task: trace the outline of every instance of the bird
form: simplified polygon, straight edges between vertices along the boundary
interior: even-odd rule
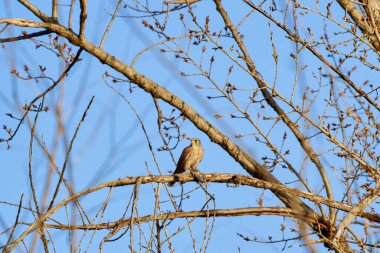
[[[198,138],[195,138],[191,139],[191,144],[183,150],[181,155],[177,163],[176,169],[175,170],[173,174],[180,174],[191,168],[193,169],[199,164],[202,159],[204,155],[204,151],[201,142]],[[171,187],[176,183],[174,182],[170,182],[167,186]]]

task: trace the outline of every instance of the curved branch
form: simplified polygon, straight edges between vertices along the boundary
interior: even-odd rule
[[[189,173],[185,174],[182,174],[162,176],[156,176],[128,177],[111,181],[97,185],[75,194],[63,200],[40,217],[14,241],[10,244],[9,248],[3,251],[5,253],[11,252],[25,237],[40,227],[45,220],[55,213],[62,207],[79,198],[102,189],[112,187],[117,187],[136,184],[138,181],[140,184],[155,183],[163,183],[179,181],[182,182],[189,182],[196,181],[194,177]],[[349,212],[363,218],[380,223],[380,215],[364,212],[359,212],[351,206],[325,198],[320,196],[294,189],[278,184],[267,182],[247,176],[234,174],[203,174],[205,182],[224,183],[228,183],[251,186],[271,190],[276,193],[285,192],[289,192],[300,197],[308,198],[311,201],[325,204],[334,208]],[[306,213],[297,211],[292,209],[291,213],[296,218],[301,219],[311,224],[318,222],[318,217],[311,216]],[[322,228],[323,224],[319,224]]]
[[[249,216],[271,215],[278,216],[289,217],[293,217],[297,216],[294,211],[288,208],[280,207],[252,207],[250,208],[222,209],[207,210],[197,211],[191,211],[183,212],[183,211],[163,213],[155,215],[150,215],[139,217],[134,217],[133,220],[133,223],[138,224],[144,223],[156,220],[170,220],[182,218],[191,218],[195,217],[200,218],[205,218],[213,216],[218,217],[226,217]],[[62,230],[97,230],[108,229],[121,228],[125,226],[130,226],[132,219],[128,218],[129,219],[122,219],[115,222],[109,222],[97,224],[81,225],[73,225],[51,224],[44,224],[45,227],[50,228]],[[28,225],[32,225],[32,223],[17,223],[19,224]]]

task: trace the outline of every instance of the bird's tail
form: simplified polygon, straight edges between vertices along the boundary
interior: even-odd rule
[[[182,172],[181,170],[180,172],[180,170],[178,164],[175,170],[172,175],[176,176],[175,175]],[[168,185],[169,187],[173,187],[174,186],[176,182],[169,182]]]

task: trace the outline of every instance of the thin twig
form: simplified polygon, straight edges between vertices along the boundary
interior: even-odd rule
[[[24,197],[24,193],[22,193],[20,199],[18,207],[18,209],[15,221],[10,234],[6,243],[4,247],[4,251],[5,250],[11,241],[15,230],[17,225],[19,224],[18,222],[20,213],[21,213],[23,197]]]
[[[80,22],[79,39],[83,41],[85,37],[85,28],[87,16],[87,0],[80,0],[80,10],[81,8],[80,15]]]
[[[53,197],[47,210],[49,211],[53,206],[54,204],[54,202],[58,194],[60,186],[62,182],[65,170],[66,170],[67,163],[70,157],[71,149],[72,151],[73,144],[80,128],[80,127],[84,121],[86,116],[87,116],[88,110],[89,110],[94,99],[94,96],[93,96],[90,101],[84,113],[83,114],[81,119],[77,126],[77,127],[71,140],[70,143],[68,150],[67,149],[65,160],[62,168],[60,177],[54,193]]]
[[[99,48],[102,48],[108,33],[112,25],[118,11],[121,5],[122,1],[123,0],[119,0],[116,7],[114,12],[109,22],[105,31],[102,36],[101,41],[99,45]]]
[[[7,38],[3,39],[0,39],[0,43],[4,43],[9,42],[19,41],[28,39],[45,35],[51,34],[53,32],[46,30],[42,31],[41,31],[33,33],[22,35],[14,37]]]

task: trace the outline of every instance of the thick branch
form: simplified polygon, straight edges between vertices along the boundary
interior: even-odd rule
[[[357,9],[353,3],[355,1],[349,0],[338,0],[338,2],[341,6],[350,16],[354,21],[355,23],[363,33],[364,34],[368,36],[369,40],[376,49],[376,53],[379,54],[380,52],[380,44],[375,33],[373,28],[368,24],[366,17],[363,16],[361,12]]]

